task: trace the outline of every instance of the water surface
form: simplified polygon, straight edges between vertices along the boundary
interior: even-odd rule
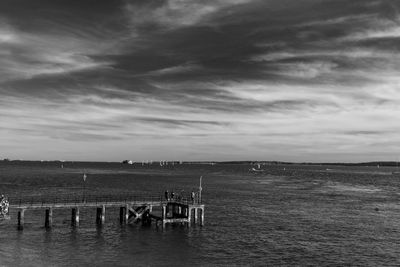
[[[133,193],[137,194],[160,195],[166,190],[188,193],[198,186],[199,176],[203,176],[203,195],[206,206],[204,227],[170,226],[164,229],[155,226],[145,227],[138,225],[120,226],[117,209],[107,209],[105,226],[98,228],[95,224],[95,210],[82,208],[80,215],[80,226],[75,229],[70,226],[70,210],[54,210],[54,228],[48,231],[44,229],[44,212],[27,211],[24,231],[16,231],[16,211],[11,211],[11,220],[1,223],[0,264],[8,266],[74,266],[79,265],[102,266],[177,266],[256,265],[260,266],[295,265],[335,266],[340,265],[391,266],[400,264],[400,233],[399,176],[392,175],[392,168],[286,165],[262,166],[263,172],[249,172],[250,165],[215,165],[191,164],[160,166],[125,165],[116,163],[63,163],[63,169],[60,163],[2,162],[0,166],[0,191],[13,198],[23,196],[83,195],[82,172],[88,172],[87,193],[96,195]]]

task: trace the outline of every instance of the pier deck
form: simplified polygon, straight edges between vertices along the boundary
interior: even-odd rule
[[[127,204],[134,205],[142,205],[161,206],[166,202],[154,201],[134,201],[121,201],[99,202],[77,202],[79,203],[74,202],[56,203],[33,203],[25,204],[27,203],[15,204],[10,204],[9,209],[35,209],[52,208],[59,209],[63,208],[84,207],[95,207],[99,206],[114,207],[119,207]]]

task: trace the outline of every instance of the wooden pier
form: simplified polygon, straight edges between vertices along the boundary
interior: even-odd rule
[[[53,221],[53,210],[58,209],[71,209],[71,226],[78,227],[80,219],[79,212],[81,208],[92,208],[96,210],[96,223],[99,227],[104,224],[106,220],[106,209],[119,209],[119,220],[121,224],[131,224],[140,223],[143,225],[150,225],[154,223],[163,227],[167,224],[177,223],[189,226],[196,224],[204,226],[204,212],[205,206],[197,199],[192,200],[182,199],[164,199],[160,197],[116,196],[98,197],[89,196],[84,199],[74,198],[58,198],[52,199],[48,198],[44,199],[37,198],[17,199],[9,199],[9,210],[17,209],[17,224],[19,230],[23,230],[25,219],[25,211],[29,210],[44,211],[44,226],[48,229],[52,227]],[[154,208],[157,208],[158,214],[157,213]]]

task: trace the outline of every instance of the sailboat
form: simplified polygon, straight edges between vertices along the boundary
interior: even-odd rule
[[[262,167],[261,166],[260,163],[257,163],[257,169],[253,167],[250,169],[249,170],[249,171],[254,172],[261,172],[265,170],[260,168]]]

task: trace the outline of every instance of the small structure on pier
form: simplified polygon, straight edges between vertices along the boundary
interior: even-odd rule
[[[185,204],[174,202],[168,202],[162,205],[162,218],[163,228],[168,223],[185,223],[189,225],[194,222],[196,224],[200,221],[201,227],[204,223],[204,205],[192,203],[193,204]],[[194,219],[193,217],[194,214]]]

